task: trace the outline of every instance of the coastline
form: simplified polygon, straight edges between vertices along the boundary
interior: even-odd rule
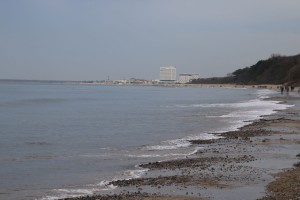
[[[299,173],[299,167],[298,165],[293,168],[293,164],[297,163],[300,150],[296,148],[300,145],[300,106],[299,97],[291,97],[278,96],[268,99],[296,105],[295,106],[263,118],[241,128],[237,131],[233,131],[221,133],[222,139],[202,140],[197,140],[189,141],[195,146],[199,145],[205,148],[198,151],[195,155],[180,159],[175,160],[141,164],[140,167],[150,169],[143,177],[134,179],[126,180],[113,181],[109,183],[119,187],[107,194],[88,197],[65,198],[65,200],[119,199],[129,199],[133,198],[152,199],[179,199],[234,199],[261,199],[266,200],[279,198],[273,196],[279,194],[285,198],[288,196],[295,200],[297,193],[293,193],[293,187],[284,197],[284,191],[277,189],[277,193],[272,192],[274,187],[279,189],[281,184],[288,181],[285,179],[292,173]],[[283,177],[285,181],[276,178],[278,173]],[[287,174],[285,176],[285,169],[290,169]]]
[[[89,85],[108,86],[145,86],[164,87],[215,87],[234,88],[246,88],[251,89],[249,88],[258,89],[280,89],[278,88],[282,85],[272,84],[265,84],[249,85],[228,83],[224,84],[225,83],[219,84],[201,84],[181,83],[168,83],[148,84],[124,84],[104,83],[99,83],[93,82],[89,83],[85,82],[81,82],[78,84],[83,85]]]

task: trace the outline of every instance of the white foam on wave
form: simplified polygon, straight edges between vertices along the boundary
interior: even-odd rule
[[[141,149],[146,150],[171,150],[175,149],[182,148],[190,146],[190,142],[186,141],[188,140],[182,139],[173,139],[175,140],[171,140],[163,141],[161,145],[156,145],[144,147]]]
[[[106,180],[102,180],[101,182],[94,184],[88,186],[93,186],[100,187],[102,191],[105,190],[112,190],[117,188],[117,186],[115,186],[112,184],[109,183],[112,181],[125,180],[129,180],[134,178],[138,178],[145,174],[145,173],[150,170],[146,168],[142,168],[137,165],[136,164],[135,169],[131,170],[126,170],[120,174],[120,175],[113,178],[110,181]]]
[[[177,156],[182,157],[189,156],[194,154],[201,149],[203,149],[203,147],[196,147],[193,151],[186,153],[173,153],[157,154],[140,154],[136,155],[130,154],[126,155],[129,157],[138,158],[157,158],[172,157],[176,157],[174,156],[179,157]]]
[[[225,131],[223,132],[237,130],[242,127],[246,125],[250,124],[255,120],[261,119],[264,115],[265,116],[271,115],[276,113],[280,110],[284,110],[290,107],[293,107],[294,105],[281,104],[281,102],[279,101],[263,100],[270,97],[268,95],[274,94],[276,92],[269,90],[258,90],[257,93],[258,99],[251,100],[243,102],[237,103],[234,105],[229,105],[235,108],[236,110],[224,115],[218,116],[208,116],[211,117],[218,117],[223,118],[228,121],[232,125]]]
[[[190,156],[195,154],[201,149],[203,149],[203,147],[196,147],[193,151],[187,154],[186,155],[186,156]]]
[[[258,89],[260,90],[256,90],[256,95],[259,97],[257,98],[263,99],[271,97],[269,96],[278,92],[275,92],[277,91],[267,89]]]
[[[93,158],[97,158],[100,157],[98,158],[104,157],[108,157],[112,156],[112,155],[108,153],[103,153],[105,154],[86,154],[78,155],[82,157]]]
[[[221,88],[230,89],[242,90],[246,90],[249,88],[241,87],[235,87],[225,86]]]
[[[204,108],[229,108],[234,111],[220,116],[206,116],[212,118],[222,118],[229,123],[229,127],[223,127],[219,130],[212,130],[211,132],[217,133],[221,133],[229,131],[234,131],[244,126],[252,123],[252,121],[259,119],[264,116],[270,115],[275,113],[279,110],[284,110],[288,108],[294,106],[292,105],[283,104],[279,101],[264,100],[272,95],[276,93],[276,91],[266,89],[256,90],[255,96],[256,95],[258,99],[249,100],[236,103],[229,103],[207,104],[201,104],[179,105],[175,105],[175,107],[184,108],[195,108],[199,107]],[[194,140],[188,137],[186,138],[165,141],[160,145],[148,146],[143,149],[147,150],[166,150],[182,148],[187,147],[191,145],[188,140]],[[201,133],[199,138],[195,138],[195,140],[200,139],[205,140],[205,138],[200,138],[204,136],[208,136],[207,140],[208,139],[215,139],[214,137],[210,138],[212,136],[219,137],[214,134],[210,134],[206,135]]]
[[[202,104],[179,104],[171,106],[168,107],[187,108],[244,108],[258,106],[262,106],[265,104],[262,102],[265,102],[266,105],[271,104],[276,104],[280,102],[278,101],[263,101],[265,99],[271,97],[269,96],[276,93],[276,91],[265,89],[260,89],[262,90],[257,90],[255,94],[257,97],[257,99],[235,103],[224,103],[206,104],[208,103]]]
[[[243,109],[236,111],[234,111],[228,114],[220,116],[220,117],[227,118],[239,118],[245,120],[253,120],[261,118],[263,116],[270,115],[275,113],[279,110],[284,110],[288,108],[294,106],[292,105],[282,104],[281,105],[279,101],[271,101],[258,100],[254,100],[247,102],[248,106],[246,107],[250,109]],[[240,106],[240,108],[244,108],[247,106]]]
[[[131,170],[126,170],[124,173],[125,177],[126,176],[128,177],[124,179],[126,180],[129,180],[134,178],[138,178],[145,174],[145,173],[150,170],[146,168],[142,168],[137,166],[135,167],[139,169]]]
[[[150,169],[143,168],[136,166],[135,165],[136,169],[132,170],[127,170],[123,172],[120,176],[112,178],[111,181],[106,180],[104,180],[98,183],[94,184],[90,184],[85,187],[87,188],[81,189],[83,188],[75,189],[56,189],[52,191],[53,193],[54,194],[50,195],[43,197],[38,200],[54,200],[68,198],[80,197],[94,194],[98,192],[117,189],[115,188],[118,188],[109,182],[113,181],[122,180],[129,180],[135,178],[139,178],[144,174]]]
[[[109,183],[111,182],[107,180],[104,180],[100,182],[99,183],[87,185],[90,186],[95,187],[93,186],[99,187],[99,190],[103,191],[108,190],[112,190],[116,188],[117,188],[117,187]]]
[[[128,157],[135,158],[150,158],[163,157],[169,154],[140,154],[136,155],[132,154],[127,154],[129,155],[125,155]]]
[[[175,105],[175,107],[182,108],[239,108],[255,106],[258,102],[260,100],[253,100],[252,102],[247,101],[238,103],[226,103],[208,104],[198,104],[180,105]]]
[[[46,196],[40,199],[41,200],[54,200],[67,198],[76,197],[91,195],[95,192],[94,191],[90,189],[57,189],[53,191],[57,194]]]
[[[52,191],[53,194],[40,198],[39,200],[55,200],[68,198],[72,198],[86,196],[95,194],[95,193],[107,190],[112,190],[116,188],[116,186],[111,185],[107,185],[108,183],[107,181],[107,184],[101,183],[102,184],[89,185],[89,188],[82,189],[56,189]],[[94,186],[94,188],[90,188],[92,186]],[[35,199],[37,200],[39,199]]]
[[[152,151],[155,150],[171,150],[181,148],[185,148],[190,146],[192,144],[188,141],[193,140],[202,140],[217,139],[222,137],[215,134],[203,133],[198,135],[193,135],[189,136],[179,139],[170,140],[164,141],[159,145],[148,146],[141,148],[144,150]]]

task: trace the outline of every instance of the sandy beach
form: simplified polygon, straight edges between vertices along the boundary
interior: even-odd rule
[[[195,154],[182,159],[141,164],[140,167],[150,169],[142,178],[114,181],[109,182],[118,188],[108,193],[98,196],[70,198],[64,200],[72,200],[137,199],[151,200],[149,199],[163,200],[176,199],[174,200],[213,199],[260,199],[264,200],[279,199],[300,199],[300,125],[300,97],[296,94],[286,97],[279,94],[277,96],[267,100],[278,100],[295,106],[270,116],[266,116],[262,119],[256,121],[236,131],[232,131],[220,134],[223,138],[212,140],[196,140],[190,141],[195,147],[199,146],[199,151]]]

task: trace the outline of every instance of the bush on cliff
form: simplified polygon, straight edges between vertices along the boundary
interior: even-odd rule
[[[192,83],[200,83],[220,84],[224,83],[245,84],[277,84],[290,83],[295,82],[300,83],[300,54],[295,56],[288,56],[272,55],[269,59],[265,60],[258,61],[255,65],[234,71],[231,76],[227,77],[218,77],[205,79],[201,79],[193,80]]]

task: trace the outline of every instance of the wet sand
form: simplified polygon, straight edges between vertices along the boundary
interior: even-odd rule
[[[119,187],[108,194],[100,196],[73,198],[68,198],[68,200],[75,199],[79,200],[114,199],[153,199],[164,200],[173,199],[177,200],[210,199],[261,199],[265,200],[278,199],[300,199],[300,157],[300,130],[299,126],[300,122],[300,102],[298,98],[292,98],[286,99],[280,96],[275,99],[280,99],[296,105],[296,106],[284,111],[281,111],[274,115],[266,117],[242,128],[237,131],[232,131],[220,134],[224,138],[213,140],[197,140],[189,141],[196,147],[203,147],[194,155],[181,159],[166,161],[140,164],[141,167],[150,169],[145,176],[140,178],[128,180],[113,181],[109,183]]]

